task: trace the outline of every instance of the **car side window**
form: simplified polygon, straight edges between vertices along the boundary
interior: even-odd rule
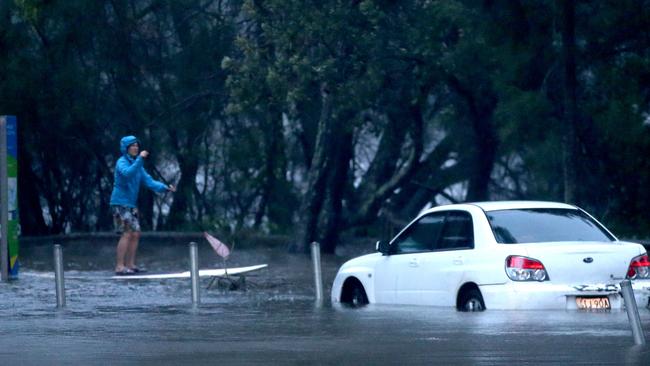
[[[428,215],[424,216],[414,223],[392,243],[392,252],[395,254],[412,253],[432,250],[442,230],[445,217],[445,213],[433,213]]]
[[[462,211],[449,211],[446,216],[442,234],[436,244],[434,250],[444,250],[462,248],[473,248],[474,244],[473,225],[471,216],[468,212]]]

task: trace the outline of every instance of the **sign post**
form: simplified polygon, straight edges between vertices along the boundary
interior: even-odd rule
[[[17,122],[15,116],[0,116],[0,247],[1,257],[0,276],[2,281],[7,281],[13,277],[17,277],[19,268],[18,255],[19,244],[18,239],[19,221],[17,199],[17,172],[18,168],[17,163]]]

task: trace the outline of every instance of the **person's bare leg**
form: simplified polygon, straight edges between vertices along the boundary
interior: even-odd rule
[[[132,233],[124,231],[122,234],[118,242],[117,248],[116,263],[115,272],[119,272],[125,269],[125,258],[129,245],[131,234]]]
[[[131,233],[130,239],[128,243],[128,249],[126,255],[126,267],[131,269],[136,268],[135,261],[137,250],[139,244],[140,232],[135,232],[135,231]]]

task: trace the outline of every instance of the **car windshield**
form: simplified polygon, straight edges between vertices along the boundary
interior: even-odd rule
[[[505,244],[545,242],[586,241],[601,241],[609,242],[615,240],[603,227],[582,211],[575,209],[511,209],[507,210],[487,211],[487,216],[491,226],[497,242]]]

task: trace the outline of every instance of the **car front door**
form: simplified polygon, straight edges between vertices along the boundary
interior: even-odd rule
[[[432,288],[431,284],[424,284],[430,280],[424,277],[426,259],[441,233],[445,216],[445,213],[431,213],[421,217],[406,228],[391,243],[391,251],[382,264],[385,275],[385,280],[389,284],[394,282],[394,301],[386,301],[402,304],[422,304],[422,299],[427,296],[422,292],[427,288]],[[379,274],[380,270],[375,272]]]

